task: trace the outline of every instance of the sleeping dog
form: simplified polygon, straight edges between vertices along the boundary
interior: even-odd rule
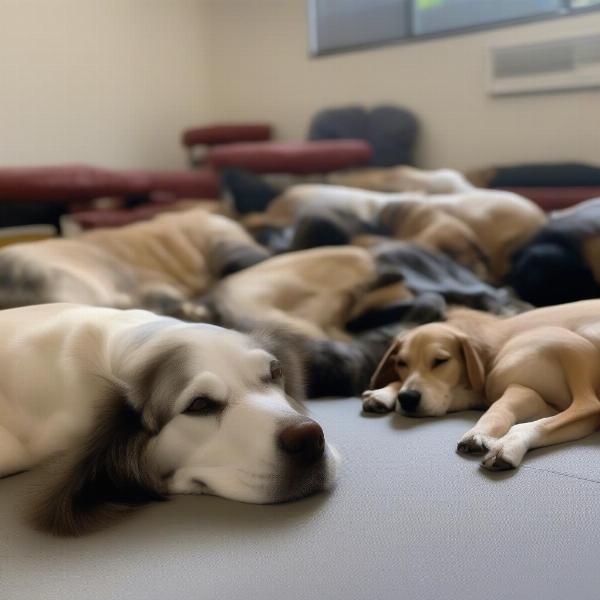
[[[537,306],[544,306],[600,297],[600,198],[583,202],[571,208],[552,212],[546,226],[524,246],[513,255],[509,282],[523,299]]]
[[[445,256],[429,252],[412,244],[387,240],[367,248],[355,246],[339,246],[316,248],[276,256],[223,279],[202,300],[213,322],[237,329],[244,320],[268,322],[281,325],[299,335],[314,339],[350,340],[348,328],[354,331],[404,321],[426,322],[443,318],[446,302],[504,314],[521,311],[523,307],[506,290],[494,288],[478,279],[474,274]]]
[[[469,189],[450,194],[425,195],[418,193],[389,194],[338,186],[306,184],[291,187],[272,201],[262,213],[247,214],[240,221],[252,234],[295,226],[298,230],[291,243],[291,249],[308,248],[305,238],[310,239],[315,231],[323,237],[322,232],[328,221],[328,229],[341,232],[333,243],[346,243],[362,232],[376,232],[401,240],[412,242],[430,250],[445,253],[485,279],[500,282],[508,272],[511,255],[540,229],[547,219],[541,209],[525,198],[509,192],[494,190]]]
[[[344,328],[349,321],[367,312],[394,302],[409,300],[414,297],[404,285],[399,269],[388,268],[368,250],[350,246],[317,248],[280,255],[223,279],[204,300],[211,314],[227,324],[245,319],[253,321],[259,320],[282,326],[298,335],[314,339],[351,340]]]
[[[305,415],[300,402],[303,398],[302,371],[298,356],[283,338],[261,333],[247,335],[210,325],[192,324],[140,310],[129,311],[64,304],[50,304],[0,311],[2,379],[0,383],[0,478],[29,469],[56,455],[62,456],[35,514],[38,527],[58,535],[77,535],[99,527],[113,515],[152,500],[162,500],[169,494],[212,494],[250,503],[271,503],[295,499],[328,488],[334,479],[335,459],[319,425]]]
[[[451,313],[447,322],[420,326],[393,343],[373,376],[370,390],[364,393],[364,410],[382,412],[395,409],[409,416],[438,416],[454,411],[483,407],[488,410],[459,442],[458,451],[468,453],[485,452],[482,466],[493,471],[517,467],[528,450],[581,438],[593,432],[600,424],[600,300],[591,300],[535,310],[505,319],[467,309],[458,309]]]
[[[198,207],[192,210],[163,214],[149,221],[113,229],[94,230],[72,239],[55,239],[11,246],[0,251],[0,307],[7,308],[32,304],[59,302],[71,302],[119,308],[145,307],[157,312],[194,320],[202,317],[189,299],[204,292],[219,278],[262,260],[269,255],[236,222]]]

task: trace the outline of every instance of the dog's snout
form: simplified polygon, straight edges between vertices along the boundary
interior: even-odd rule
[[[403,411],[408,412],[415,412],[417,409],[421,399],[421,392],[414,390],[409,390],[398,393],[398,401]]]
[[[324,455],[325,443],[323,429],[314,421],[310,419],[306,419],[299,422],[289,425],[282,430],[279,435],[278,440],[280,448],[298,462],[308,465],[315,462]]]

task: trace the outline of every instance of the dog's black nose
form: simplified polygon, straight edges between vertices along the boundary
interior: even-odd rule
[[[316,462],[324,454],[325,443],[323,431],[321,427],[314,421],[310,419],[306,419],[288,426],[280,432],[278,439],[280,448],[298,462],[307,465]]]
[[[414,412],[416,411],[421,399],[421,392],[414,390],[407,390],[398,394],[398,401],[403,411],[408,412]]]

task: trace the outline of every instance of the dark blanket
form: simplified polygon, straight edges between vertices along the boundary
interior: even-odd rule
[[[499,314],[513,314],[527,308],[524,304],[512,296],[507,289],[494,287],[482,281],[472,272],[445,255],[431,252],[413,244],[392,241],[382,244],[374,250],[380,273],[391,275],[399,273],[406,287],[417,296],[434,294],[444,299],[446,303],[466,306]]]
[[[551,215],[548,224],[527,244],[513,256],[508,282],[524,300],[538,306],[545,306],[600,297],[600,282],[596,281],[590,267],[585,260],[582,250],[586,241],[600,235],[600,199],[595,199],[564,211],[559,211]]]

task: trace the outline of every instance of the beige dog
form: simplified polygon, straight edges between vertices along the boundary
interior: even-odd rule
[[[234,322],[240,318],[280,325],[295,333],[315,339],[325,339],[350,340],[349,335],[343,330],[347,322],[370,310],[383,306],[387,303],[411,298],[412,294],[408,291],[401,281],[381,282],[381,274],[376,255],[365,249],[349,246],[310,249],[277,256],[224,279],[215,288],[208,301],[227,323]]]
[[[95,230],[73,239],[57,239],[11,246],[0,251],[0,306],[4,308],[23,305],[64,301],[119,308],[146,307],[158,312],[188,318],[202,318],[189,299],[206,291],[220,277],[266,258],[268,254],[234,221],[201,208],[164,214],[151,220],[119,228]]]
[[[486,452],[482,465],[486,468],[496,470],[518,467],[527,450],[581,438],[593,432],[600,424],[600,300],[591,300],[541,309],[504,319],[466,309],[455,309],[446,323],[428,324],[415,329],[396,341],[388,351],[372,378],[370,390],[364,393],[364,410],[385,412],[397,407],[400,412],[413,416],[438,416],[448,412],[481,407],[488,409],[478,422],[459,442],[458,450],[465,453]]]
[[[510,192],[465,188],[450,194],[425,195],[419,192],[389,194],[347,187],[306,184],[292,187],[271,202],[264,213],[251,213],[242,219],[244,226],[251,231],[264,227],[285,227],[291,225],[298,216],[308,211],[325,209],[350,213],[360,221],[397,239],[414,242],[430,250],[444,252],[483,278],[499,282],[508,272],[510,256],[547,222],[543,211],[529,200]]]

